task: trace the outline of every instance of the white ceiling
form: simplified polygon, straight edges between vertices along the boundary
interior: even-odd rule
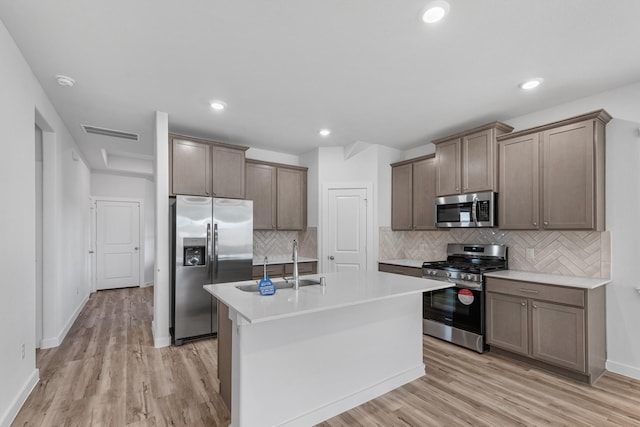
[[[358,141],[408,149],[468,127],[521,115],[640,80],[640,1],[548,0],[524,1],[502,0],[450,0],[451,10],[445,21],[429,26],[420,21],[420,14],[429,0],[206,0],[182,1],[154,0],[66,1],[4,0],[0,3],[0,16],[82,150],[92,169],[106,169],[101,150],[112,160],[134,171],[153,156],[154,111],[168,112],[171,131],[296,155],[324,145],[346,145]],[[81,123],[141,134],[140,143],[83,133]],[[522,92],[517,85],[529,77],[544,77],[544,85],[532,92]],[[71,75],[77,82],[73,88],[61,87],[54,81],[57,74]],[[223,113],[214,113],[208,104],[218,98],[229,104]],[[333,130],[329,139],[317,135],[322,126]]]

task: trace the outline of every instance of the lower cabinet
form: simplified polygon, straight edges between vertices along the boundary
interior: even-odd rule
[[[491,347],[508,351],[513,354],[523,356],[538,365],[593,384],[605,371],[606,353],[605,322],[605,294],[603,286],[593,289],[574,288],[527,282],[522,282],[488,277],[486,281],[486,324],[487,342]]]

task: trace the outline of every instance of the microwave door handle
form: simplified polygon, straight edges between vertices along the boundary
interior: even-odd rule
[[[475,225],[478,226],[477,209],[478,198],[475,196],[473,197],[472,208],[472,217]]]

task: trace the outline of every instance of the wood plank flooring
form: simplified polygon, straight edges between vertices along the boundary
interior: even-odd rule
[[[153,288],[135,288],[98,292],[93,295],[60,347],[38,351],[37,358],[41,379],[15,420],[14,426],[229,426],[229,414],[218,393],[215,339],[186,344],[180,347],[154,348],[151,333]],[[490,353],[480,354],[425,336],[424,351],[427,375],[422,378],[320,424],[321,427],[384,426],[640,426],[640,382],[610,373],[605,374],[595,386],[590,387]]]

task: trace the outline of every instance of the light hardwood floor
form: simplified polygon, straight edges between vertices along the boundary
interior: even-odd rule
[[[41,380],[12,425],[17,426],[224,426],[229,425],[229,414],[217,393],[216,340],[205,340],[180,346],[154,349],[151,333],[153,288],[134,288],[94,293],[62,345],[53,349],[38,351],[37,359]],[[640,382],[607,372],[593,388],[490,353],[480,354],[425,336],[424,350],[427,375],[422,378],[320,424],[321,427],[357,426],[640,426]]]

